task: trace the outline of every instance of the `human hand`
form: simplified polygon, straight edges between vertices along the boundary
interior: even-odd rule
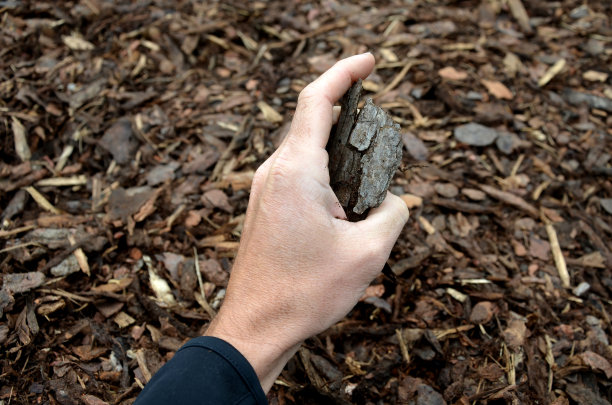
[[[329,184],[328,155],[325,149],[332,124],[332,106],[357,79],[367,77],[374,67],[374,57],[368,53],[343,59],[303,90],[299,97],[295,115],[288,135],[273,155],[260,166],[254,178],[239,250],[231,275],[223,306],[205,334],[226,340],[243,354],[256,371],[263,388],[267,392],[286,363],[305,339],[323,331],[344,317],[353,307],[382,268],[400,232],[408,218],[408,209],[401,199],[389,193],[380,207],[373,209],[365,220],[353,223],[347,221],[346,216]]]

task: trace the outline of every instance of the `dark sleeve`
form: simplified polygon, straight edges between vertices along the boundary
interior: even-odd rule
[[[195,404],[202,405],[224,404],[239,405],[267,405],[268,403],[256,374],[252,367],[244,357],[230,344],[220,339],[213,337],[199,337],[190,341],[180,348],[171,360],[164,365],[154,376],[145,387],[137,399],[134,405],[154,405],[158,404],[185,405]]]

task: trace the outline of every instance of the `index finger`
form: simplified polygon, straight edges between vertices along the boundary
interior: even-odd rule
[[[369,75],[373,69],[375,60],[371,53],[366,53],[341,60],[305,88],[300,93],[294,117],[288,137],[292,137],[307,144],[322,148],[326,146],[332,125],[334,103],[343,96],[353,83],[359,79],[363,79]]]

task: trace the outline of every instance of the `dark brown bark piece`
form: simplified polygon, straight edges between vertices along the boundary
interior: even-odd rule
[[[383,201],[392,178],[401,163],[402,151],[400,128],[384,110],[374,104],[371,99],[366,99],[365,105],[358,114],[357,107],[362,90],[361,80],[358,80],[349,90],[341,100],[342,109],[335,132],[331,135],[327,147],[330,158],[329,166],[331,186],[350,221],[357,221],[365,218],[369,209],[379,206]]]

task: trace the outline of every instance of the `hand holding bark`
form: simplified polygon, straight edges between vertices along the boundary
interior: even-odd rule
[[[239,251],[231,276],[224,304],[206,334],[224,339],[238,349],[253,366],[265,391],[269,389],[287,361],[303,340],[326,329],[346,315],[356,303],[372,280],[381,270],[401,230],[408,218],[408,209],[401,199],[389,193],[380,207],[372,209],[365,220],[353,223],[346,221],[346,216],[330,186],[326,146],[332,124],[332,106],[357,79],[366,77],[373,69],[374,59],[371,54],[363,54],[340,61],[301,92],[290,131],[280,147],[257,171],[253,183]]]

